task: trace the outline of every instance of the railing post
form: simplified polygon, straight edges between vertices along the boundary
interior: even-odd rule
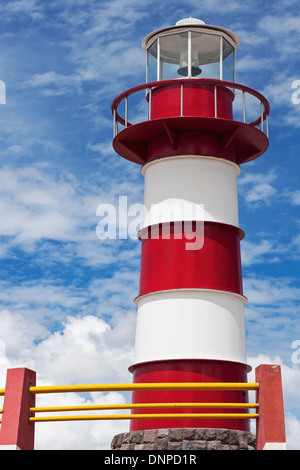
[[[256,394],[256,400],[259,404],[259,417],[256,426],[256,430],[257,450],[286,450],[286,444],[284,414],[283,397],[282,388],[281,369],[279,365],[263,365],[258,366],[255,370],[255,379],[259,384],[259,388]]]
[[[152,89],[150,86],[149,90],[149,94],[148,109],[148,120],[151,120],[152,114]]]
[[[180,115],[182,118],[183,114],[183,83],[181,83],[180,94]]]
[[[215,84],[214,89],[214,115],[215,113],[214,117],[216,118],[218,117],[217,102],[217,87]]]
[[[114,139],[118,133],[118,126],[116,114],[116,108],[114,108],[113,113],[113,133]]]
[[[242,93],[243,99],[243,122],[246,123],[246,102],[245,97],[245,93],[244,89]]]
[[[126,96],[125,101],[125,128],[127,128],[128,124],[128,96]]]
[[[15,369],[8,369],[7,372],[2,418],[0,434],[0,450],[34,450],[34,423],[29,423],[29,408],[35,406],[35,395],[29,393],[29,387],[36,385],[36,372],[25,368],[17,368]]]

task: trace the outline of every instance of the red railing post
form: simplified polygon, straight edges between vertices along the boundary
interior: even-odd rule
[[[17,450],[34,450],[34,423],[29,422],[29,408],[35,406],[35,395],[29,393],[29,386],[36,386],[36,372],[25,368],[7,369],[7,371],[2,420],[0,434],[0,450],[6,449]]]
[[[286,446],[285,425],[282,386],[281,369],[279,365],[263,365],[258,366],[255,370],[255,378],[257,383],[259,383],[259,388],[256,394],[256,402],[259,403],[259,417],[256,426],[256,450],[285,450]]]

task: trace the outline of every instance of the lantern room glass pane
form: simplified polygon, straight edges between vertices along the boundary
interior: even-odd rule
[[[184,76],[187,76],[188,70],[187,71],[188,63],[188,35],[187,31],[182,33],[179,33],[160,37],[160,79],[165,80],[177,78]]]
[[[157,81],[157,40],[156,40],[147,51],[147,82],[150,82]]]
[[[192,53],[195,57],[196,53],[198,56],[198,65],[201,71],[201,73],[197,76],[200,78],[209,78],[220,79],[220,36],[211,34],[204,33],[192,32]]]
[[[233,82],[234,80],[234,49],[232,45],[228,43],[228,42],[224,37],[223,40],[223,80]]]

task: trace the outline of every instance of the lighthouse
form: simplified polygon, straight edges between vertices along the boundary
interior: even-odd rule
[[[146,82],[122,93],[113,101],[114,129],[113,147],[120,156],[140,166],[144,181],[144,202],[145,212],[142,226],[137,234],[141,245],[141,259],[139,291],[135,299],[137,310],[134,362],[129,366],[134,384],[193,383],[246,383],[251,366],[247,364],[244,309],[247,302],[243,289],[240,244],[245,234],[239,223],[237,182],[243,166],[248,162],[261,156],[268,148],[268,126],[269,104],[262,94],[235,81],[235,58],[239,43],[237,35],[226,28],[204,24],[202,20],[187,18],[148,34],[141,43],[146,56]],[[151,391],[135,390],[132,395],[132,404],[159,404],[158,409],[133,409],[132,413],[148,413],[147,419],[131,419],[130,431],[157,429],[216,428],[249,432],[250,427],[248,419],[173,418],[151,419],[151,413],[169,413],[170,409],[162,407],[164,403],[188,404],[172,412],[198,413],[194,403],[208,404],[201,412],[210,412],[209,403],[221,403],[214,411],[223,412],[222,403],[248,404],[248,393],[241,390],[157,390]],[[137,98],[138,94],[147,108],[147,115],[141,121],[138,117]]]

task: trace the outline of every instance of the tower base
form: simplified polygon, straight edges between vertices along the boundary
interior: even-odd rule
[[[175,360],[157,361],[136,364],[129,369],[133,372],[133,380],[134,384],[153,383],[203,383],[218,382],[247,383],[247,364],[223,361],[183,359],[185,360]],[[170,391],[166,390],[149,391],[145,390],[134,390],[132,394],[132,404],[159,403],[241,403],[248,404],[248,391],[240,390],[174,390]],[[150,415],[145,419],[132,419],[130,423],[130,431],[136,431],[150,429],[156,429],[159,425],[162,429],[177,428],[196,428],[200,424],[198,418],[176,418],[160,417],[158,422],[157,418],[151,419],[151,413],[171,413],[167,406],[158,410],[145,408],[133,409],[131,414],[141,414],[146,413]],[[201,419],[201,428],[214,428],[250,431],[250,419],[229,418],[205,418]],[[191,407],[185,408],[174,408],[173,413],[199,413],[199,409]],[[214,408],[214,413],[224,413],[224,408]],[[211,413],[210,407],[201,409],[201,413]],[[227,408],[226,413],[236,413],[236,408]]]
[[[171,429],[152,429],[128,432],[122,433],[114,436],[111,445],[111,450],[152,450],[171,451],[184,450],[188,451],[205,450],[256,450],[256,436],[252,432],[226,429],[204,428],[173,428]]]

